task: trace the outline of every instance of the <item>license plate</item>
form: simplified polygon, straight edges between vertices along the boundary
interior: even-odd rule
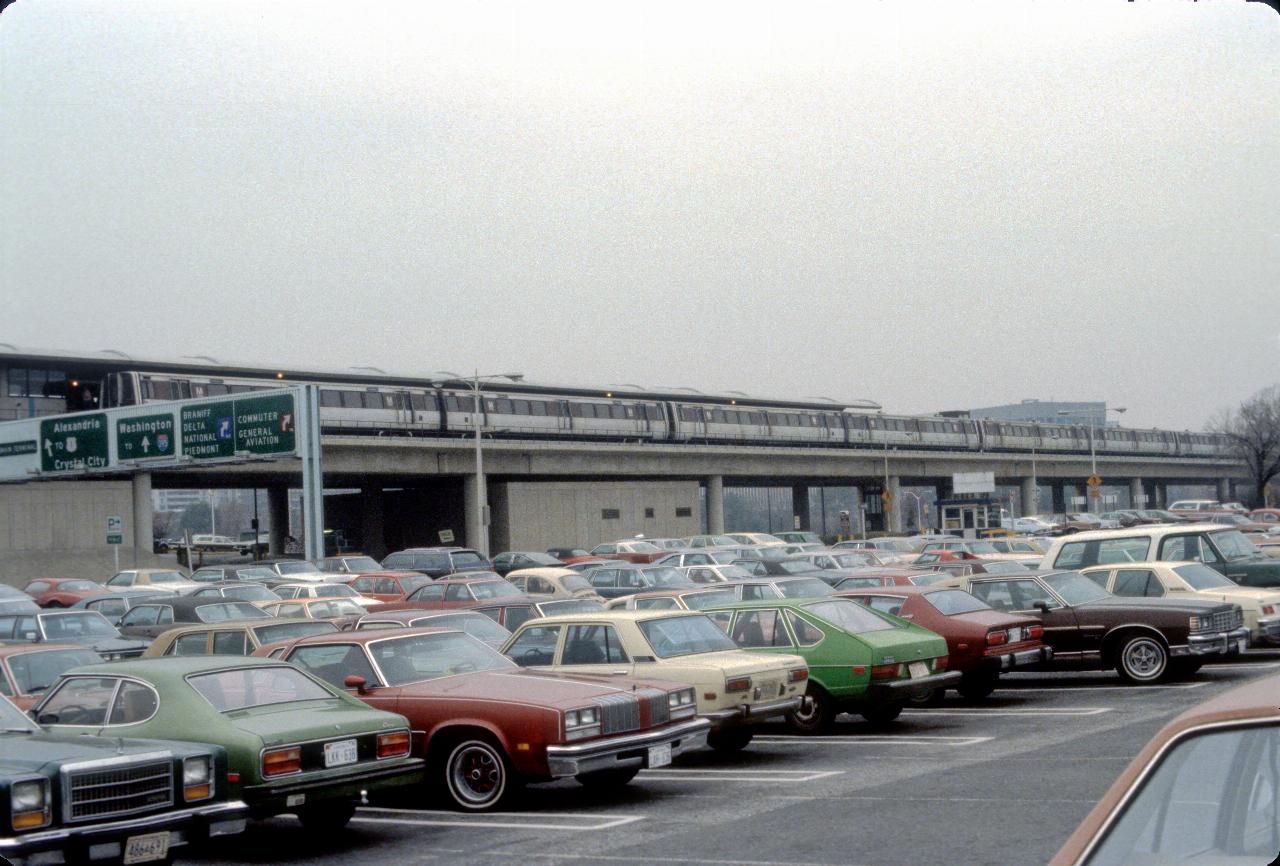
[[[648,756],[647,767],[651,769],[668,765],[672,763],[672,749],[670,744],[648,747]]]
[[[128,837],[124,847],[123,863],[127,865],[165,859],[168,853],[170,841],[170,831],[163,831],[143,835]]]
[[[929,675],[928,665],[924,662],[911,662],[908,666],[910,678],[915,679],[925,677]]]
[[[1014,643],[1022,641],[1022,633],[1020,628],[1012,628],[1008,630],[1008,639],[1009,643]]]
[[[354,739],[325,743],[324,748],[325,767],[341,766],[358,762],[356,739]]]
[[[1242,638],[1237,641],[1237,648],[1238,652],[1243,653],[1247,650],[1247,639]]]

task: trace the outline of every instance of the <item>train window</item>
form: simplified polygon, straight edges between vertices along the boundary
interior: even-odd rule
[[[253,386],[247,385],[231,385],[227,387],[231,394],[248,393],[258,389]]]
[[[204,383],[192,383],[191,386],[192,397],[203,397],[208,395],[208,386]]]
[[[512,414],[523,415],[527,415],[531,414],[528,400],[510,400]]]
[[[766,423],[764,413],[758,412],[749,412],[750,423],[757,425],[762,425]]]
[[[635,418],[635,408],[632,406],[625,406],[625,414],[627,418]]]
[[[176,393],[177,396],[182,399],[187,399],[191,397],[191,393],[190,382],[187,380],[175,380],[174,384]]]
[[[491,399],[487,399],[483,401],[488,412],[494,412],[496,408],[495,405],[495,401]]]
[[[387,409],[395,409],[399,408],[398,394],[392,393],[382,393],[381,395],[382,408]]]
[[[447,411],[454,412],[464,411],[460,403],[458,396],[451,394],[445,396],[445,406]]]
[[[711,412],[711,419],[713,422],[722,424],[727,423],[727,419],[725,411],[722,409],[713,409]]]
[[[549,412],[548,405],[545,401],[536,401],[529,401],[530,413],[531,414],[537,417],[544,417],[553,414]]]
[[[500,414],[513,414],[513,406],[512,401],[508,398],[500,398],[493,401],[490,408]]]
[[[615,419],[625,419],[627,415],[626,408],[622,405],[618,404],[614,404],[608,407],[601,406],[600,409],[603,410],[607,408],[611,417]]]
[[[322,408],[329,408],[340,407],[341,403],[340,395],[337,391],[330,389],[322,389],[320,392],[320,403]]]
[[[221,396],[229,393],[227,385],[223,383],[209,383],[206,387],[206,391],[209,396]]]
[[[696,409],[689,407],[680,407],[680,418],[682,421],[693,422],[700,420]]]
[[[584,404],[578,403],[569,403],[570,416],[577,418],[585,417],[583,412]]]
[[[363,408],[363,395],[357,391],[344,390],[339,392],[341,396],[342,406],[345,408]]]
[[[416,411],[427,411],[428,405],[426,395],[422,393],[414,392],[409,394],[409,400],[411,408]]]

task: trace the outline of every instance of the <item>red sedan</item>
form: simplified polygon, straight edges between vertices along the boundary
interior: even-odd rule
[[[948,645],[948,671],[961,671],[962,677],[957,689],[965,698],[978,699],[988,696],[997,686],[1001,672],[1039,664],[1052,658],[1052,649],[1043,643],[1043,625],[1037,618],[997,611],[978,598],[962,590],[927,586],[885,586],[838,591],[836,595],[853,599],[875,609],[907,619],[942,636]]]
[[[63,672],[78,666],[100,663],[102,658],[88,646],[53,643],[23,643],[0,647],[0,694],[8,695],[15,705],[24,710],[30,709],[58,679]]]
[[[382,602],[394,602],[403,601],[407,595],[432,582],[430,577],[419,572],[376,572],[362,574],[353,578],[348,584],[357,593],[367,598],[372,598]]]
[[[49,608],[70,607],[83,600],[112,592],[101,584],[91,580],[75,578],[44,578],[31,580],[23,587],[23,591],[32,597],[39,606]]]
[[[833,583],[834,587],[840,590],[857,589],[881,586],[904,586],[923,585],[926,581],[924,577],[932,572],[919,569],[905,568],[866,568],[853,570],[846,576]]]
[[[372,706],[407,716],[412,730],[413,755],[428,758],[427,792],[445,795],[454,807],[471,812],[493,810],[524,783],[571,777],[588,787],[612,788],[627,784],[642,768],[664,766],[682,752],[705,745],[709,722],[697,716],[694,688],[680,683],[632,678],[552,676],[520,668],[504,656],[462,631],[439,629],[395,629],[322,635],[260,647],[254,654],[284,659],[340,688],[346,688]],[[608,639],[602,631],[586,625],[576,639],[586,642]]]

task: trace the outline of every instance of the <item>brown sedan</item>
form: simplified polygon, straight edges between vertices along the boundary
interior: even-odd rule
[[[1280,744],[1280,676],[1270,676],[1230,690],[1186,712],[1165,726],[1130,764],[1051,861],[1050,866],[1121,866],[1125,864],[1269,864],[1279,855],[1276,828],[1280,823],[1280,801],[1276,796],[1276,758]]]

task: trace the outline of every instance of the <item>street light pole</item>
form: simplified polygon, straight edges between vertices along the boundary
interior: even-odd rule
[[[1089,432],[1091,467],[1091,476],[1097,477],[1096,450],[1096,438],[1098,427],[1096,421],[1091,418],[1089,425]],[[1088,414],[1087,410],[1059,410],[1057,414],[1061,416],[1066,416]],[[1127,407],[1107,407],[1104,411],[1122,414],[1127,411]],[[1105,413],[1103,426],[1105,427]]]

